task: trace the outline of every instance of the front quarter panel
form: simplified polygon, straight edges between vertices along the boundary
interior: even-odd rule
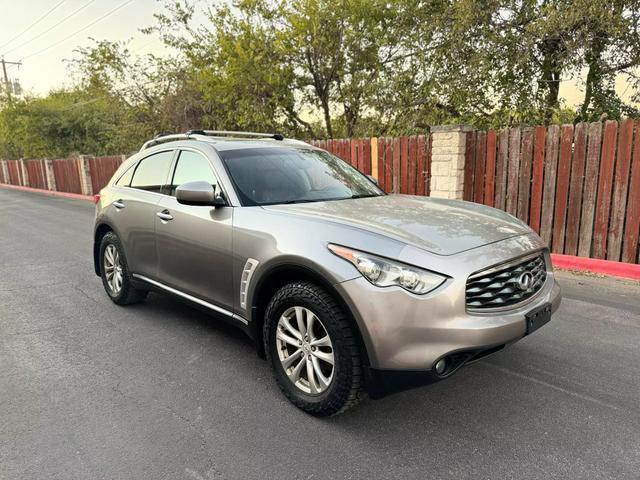
[[[388,257],[397,257],[404,247],[402,243],[353,228],[321,220],[317,220],[279,213],[270,212],[260,207],[243,207],[237,209],[234,219],[234,275],[236,312],[243,317],[249,319],[256,292],[256,286],[260,284],[263,277],[280,266],[293,266],[305,268],[319,275],[330,284],[336,284],[361,276],[354,266],[333,254],[327,247],[328,243],[366,245],[375,250],[385,252]],[[240,300],[240,281],[247,259],[252,259],[258,262],[248,287],[246,308],[242,308]]]

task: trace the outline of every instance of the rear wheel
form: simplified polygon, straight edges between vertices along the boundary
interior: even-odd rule
[[[106,292],[114,303],[121,305],[125,305],[140,302],[147,296],[148,292],[144,290],[137,289],[132,285],[126,260],[123,247],[117,235],[112,232],[108,232],[102,239],[100,247],[100,264],[102,281]]]
[[[289,400],[304,411],[317,416],[327,416],[341,413],[359,402],[362,396],[363,371],[362,366],[362,355],[352,326],[344,312],[331,295],[316,285],[305,282],[288,284],[278,290],[268,305],[265,315],[264,332],[265,350],[278,384]]]

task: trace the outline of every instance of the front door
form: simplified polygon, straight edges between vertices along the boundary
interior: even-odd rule
[[[175,189],[181,184],[193,181],[208,181],[219,192],[219,183],[208,160],[203,154],[190,150],[181,150],[172,175],[165,192],[170,196],[164,196],[156,206],[156,242],[158,262],[158,280],[163,283],[178,290],[233,312],[232,261],[232,225],[233,207],[196,206],[179,204],[175,197]]]

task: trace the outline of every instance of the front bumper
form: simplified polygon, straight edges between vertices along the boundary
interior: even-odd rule
[[[404,376],[413,371],[412,377],[424,377],[423,383],[443,378],[454,372],[448,370],[445,375],[435,375],[434,367],[437,360],[456,354],[461,360],[460,366],[512,343],[523,337],[526,332],[525,314],[544,303],[551,303],[553,313],[561,302],[560,289],[554,277],[549,254],[545,253],[547,268],[547,280],[538,294],[525,304],[505,311],[478,314],[466,312],[465,297],[466,280],[471,273],[535,251],[544,249],[544,245],[536,234],[528,236],[516,237],[451,257],[440,259],[441,265],[432,267],[433,271],[447,272],[447,262],[454,266],[455,274],[435,291],[423,296],[413,295],[397,287],[379,288],[360,277],[336,285],[354,314],[366,346],[374,383],[377,377]],[[415,257],[413,263],[427,268],[426,259]],[[415,251],[405,255],[418,255]]]

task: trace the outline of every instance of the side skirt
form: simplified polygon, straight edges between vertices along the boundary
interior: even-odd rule
[[[134,273],[133,276],[134,283],[145,289],[149,289],[164,293],[168,293],[180,300],[204,311],[216,313],[226,322],[239,327],[250,336],[248,321],[242,317],[228,310],[164,284],[139,274]]]

